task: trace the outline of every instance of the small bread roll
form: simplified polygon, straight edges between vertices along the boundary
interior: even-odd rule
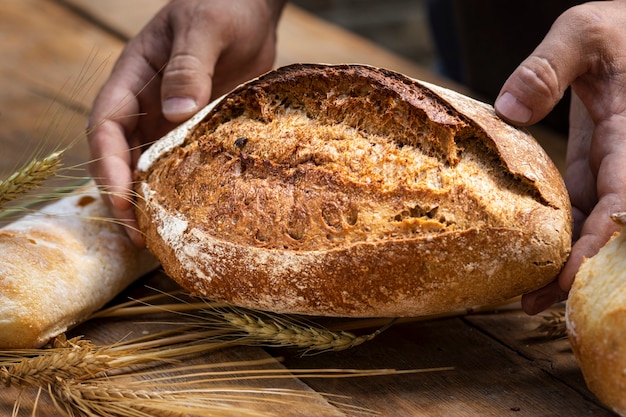
[[[194,294],[253,308],[276,312],[349,317],[427,315],[469,306],[502,301],[545,285],[559,272],[570,250],[571,208],[561,176],[544,151],[528,133],[510,126],[497,117],[491,107],[451,91],[386,70],[358,65],[298,64],[278,69],[235,89],[148,149],[139,160],[137,176],[138,220],[149,247],[169,275]]]
[[[52,338],[83,321],[109,301],[135,280],[158,266],[156,259],[146,250],[141,250],[134,246],[121,226],[112,222],[110,213],[95,185],[91,184],[59,200],[0,229],[0,348],[34,348],[42,346]]]
[[[568,298],[566,309],[566,324],[571,345],[588,387],[603,403],[622,416],[626,416],[626,232],[626,213],[619,213],[611,216],[622,228],[596,255],[586,260],[580,268],[577,274]]]

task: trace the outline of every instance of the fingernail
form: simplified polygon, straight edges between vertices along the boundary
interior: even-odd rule
[[[504,92],[495,102],[494,106],[498,113],[506,119],[515,123],[525,123],[529,122],[532,116],[532,111],[526,106],[518,100],[515,96],[508,92]]]
[[[163,101],[162,107],[162,111],[165,116],[169,116],[188,115],[196,111],[197,107],[197,103],[192,99],[188,97],[170,97]]]

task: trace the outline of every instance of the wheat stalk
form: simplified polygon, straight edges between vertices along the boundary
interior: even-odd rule
[[[230,416],[234,415],[253,417],[275,415],[258,409],[259,402],[283,406],[288,405],[295,407],[302,404],[297,401],[306,398],[313,398],[315,394],[288,390],[274,390],[266,388],[224,387],[204,387],[193,389],[164,390],[151,389],[148,381],[148,388],[134,389],[134,386],[119,388],[110,383],[102,381],[79,382],[65,381],[52,387],[52,396],[57,399],[57,407],[69,414],[78,409],[88,416],[120,417],[133,416],[185,417],[192,415],[205,416]]]
[[[76,410],[80,410],[81,415],[106,417],[107,416],[153,416],[157,415],[161,417],[187,417],[189,414],[162,409],[169,403],[176,403],[181,400],[175,396],[147,390],[136,390],[120,388],[107,384],[85,383],[68,380],[63,380],[49,387],[49,391],[51,398],[55,399],[54,403],[57,409],[69,415],[74,415]]]
[[[16,171],[0,183],[0,208],[8,202],[16,199],[29,191],[38,187],[45,181],[55,175],[62,165],[62,157],[65,150],[59,150],[51,153],[42,159],[34,158],[27,163],[23,167]]]
[[[54,339],[49,348],[41,350],[26,350],[14,352],[4,352],[5,359],[0,361],[0,382],[7,387],[13,386],[28,387],[43,387],[51,385],[60,380],[82,380],[91,378],[110,371],[135,365],[140,365],[154,361],[161,357],[165,358],[173,356],[179,352],[165,352],[161,355],[148,349],[144,350],[131,346],[122,349],[120,345],[112,345],[101,347],[95,345],[91,342],[78,337],[69,340],[62,334]]]
[[[303,350],[306,354],[314,352],[340,351],[352,348],[372,340],[393,324],[396,320],[388,320],[378,329],[371,333],[358,336],[352,332],[331,330],[309,320],[305,320],[295,315],[277,314],[241,308],[230,304],[200,298],[198,302],[191,302],[176,293],[161,293],[149,297],[96,313],[95,318],[133,316],[142,314],[169,313],[174,314],[174,319],[168,323],[179,327],[179,332],[184,334],[188,341],[208,338],[212,341],[245,345],[280,347],[293,347]],[[161,296],[173,298],[176,303],[158,304],[149,304]],[[190,329],[205,328],[214,330],[214,332],[190,332]],[[371,326],[361,326],[366,328]]]
[[[338,408],[349,414],[360,413],[375,414],[371,411],[345,403],[347,397],[327,394],[321,394],[325,401],[321,402],[319,394],[315,392],[264,386],[241,385],[247,381],[273,381],[297,377],[306,378],[340,378],[367,377],[448,370],[452,368],[434,368],[402,371],[380,369],[368,370],[310,369],[263,368],[277,364],[275,358],[257,360],[228,362],[174,367],[166,376],[158,375],[163,371],[153,370],[132,373],[135,379],[128,381],[126,375],[109,376],[91,379],[86,381],[59,380],[51,389],[51,393],[65,410],[89,410],[95,413],[87,416],[177,416],[181,415],[214,416],[259,416],[276,415],[272,411],[278,408],[280,415],[289,415],[303,406],[314,403],[321,415],[336,412]]]

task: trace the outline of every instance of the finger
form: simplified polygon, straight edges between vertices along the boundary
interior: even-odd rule
[[[538,314],[558,302],[565,300],[567,297],[567,292],[560,288],[558,281],[555,280],[542,288],[522,296],[522,308],[527,314],[532,315]]]
[[[133,231],[135,227],[132,186],[132,160],[133,156],[129,147],[129,138],[136,128],[139,116],[139,94],[154,76],[154,70],[148,65],[146,60],[134,58],[135,54],[122,54],[111,76],[96,98],[87,126],[87,137],[92,158],[89,165],[90,173],[102,191],[113,217],[123,224],[130,225],[127,229],[129,235],[135,244],[143,246],[141,237]]]
[[[144,247],[143,239],[137,231],[137,226],[134,212],[133,195],[131,191],[132,183],[132,172],[130,166],[130,155],[123,136],[123,132],[118,124],[111,121],[102,122],[92,133],[90,144],[93,154],[101,155],[100,159],[93,161],[90,167],[92,175],[100,187],[103,195],[111,212],[112,217],[126,227],[127,234],[136,246]],[[111,140],[117,137],[118,140]]]
[[[210,35],[210,22],[194,23],[200,13],[192,10],[182,16],[177,14],[172,17],[172,30],[174,34],[171,55],[163,73],[161,91],[162,111],[165,118],[172,122],[181,122],[190,117],[210,100],[214,68],[220,52],[218,42],[206,42],[206,39],[220,39],[219,35]]]
[[[585,220],[580,232],[580,236],[572,248],[570,256],[559,276],[559,282],[562,289],[569,290],[574,280],[575,275],[585,258],[593,257],[600,249],[619,228],[610,218],[611,214],[626,211],[626,190],[620,188],[626,183],[626,170],[623,163],[626,157],[626,151],[612,153],[605,157],[598,172],[598,194],[600,198],[591,212]]]
[[[580,235],[581,228],[586,218],[597,202],[596,175],[592,170],[589,161],[592,140],[595,127],[590,115],[577,94],[573,91],[570,106],[570,118],[568,139],[567,143],[566,168],[564,179],[568,190],[574,213],[574,226],[573,241],[577,240]]]
[[[98,184],[111,194],[108,194],[111,205],[119,210],[126,210],[130,207],[125,190],[130,186],[132,174],[130,168],[131,163],[128,143],[126,137],[127,133],[134,129],[138,105],[137,100],[128,89],[112,80],[103,89],[95,101],[89,122],[87,136],[92,158],[90,165],[91,174]]]
[[[123,134],[123,131],[120,126],[110,121],[106,121],[96,127],[90,135],[90,144],[93,155],[98,157],[92,161],[90,168],[92,176],[106,193],[111,206],[118,210],[126,210],[130,208],[130,203],[128,200],[128,190],[131,184],[132,178],[129,153]]]
[[[569,291],[573,283],[577,273],[584,260],[596,255],[600,249],[619,228],[611,221],[609,215],[621,211],[616,209],[616,205],[610,202],[601,201],[592,215],[587,218],[580,237],[572,247],[572,251],[565,266],[559,275],[558,280],[560,288],[564,291]]]
[[[102,193],[109,199],[110,203],[109,207],[113,218],[126,227],[126,232],[136,246],[144,247],[143,239],[139,233],[135,215],[134,194],[131,190],[132,186],[132,173],[127,160],[114,155],[107,158],[106,163],[102,165],[107,179]]]
[[[541,43],[525,61],[512,73],[504,84],[495,102],[494,106],[498,114],[511,123],[524,126],[536,123],[548,114],[561,99],[568,86],[580,75],[585,72],[588,65],[587,43],[588,37],[586,31],[580,29],[584,24],[576,21],[588,18],[579,7],[568,10],[556,20],[551,29]]]

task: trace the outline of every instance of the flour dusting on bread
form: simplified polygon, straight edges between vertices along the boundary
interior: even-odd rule
[[[162,141],[168,144],[141,162],[138,176],[142,196],[138,218],[149,246],[173,278],[205,296],[272,311],[351,316],[429,314],[465,306],[502,300],[544,285],[557,274],[569,253],[571,211],[562,178],[543,150],[528,133],[503,123],[489,106],[447,90],[425,84],[390,71],[357,65],[330,66],[301,64],[278,69],[241,86],[211,105],[204,116]],[[183,218],[187,228],[172,238],[163,232]]]

